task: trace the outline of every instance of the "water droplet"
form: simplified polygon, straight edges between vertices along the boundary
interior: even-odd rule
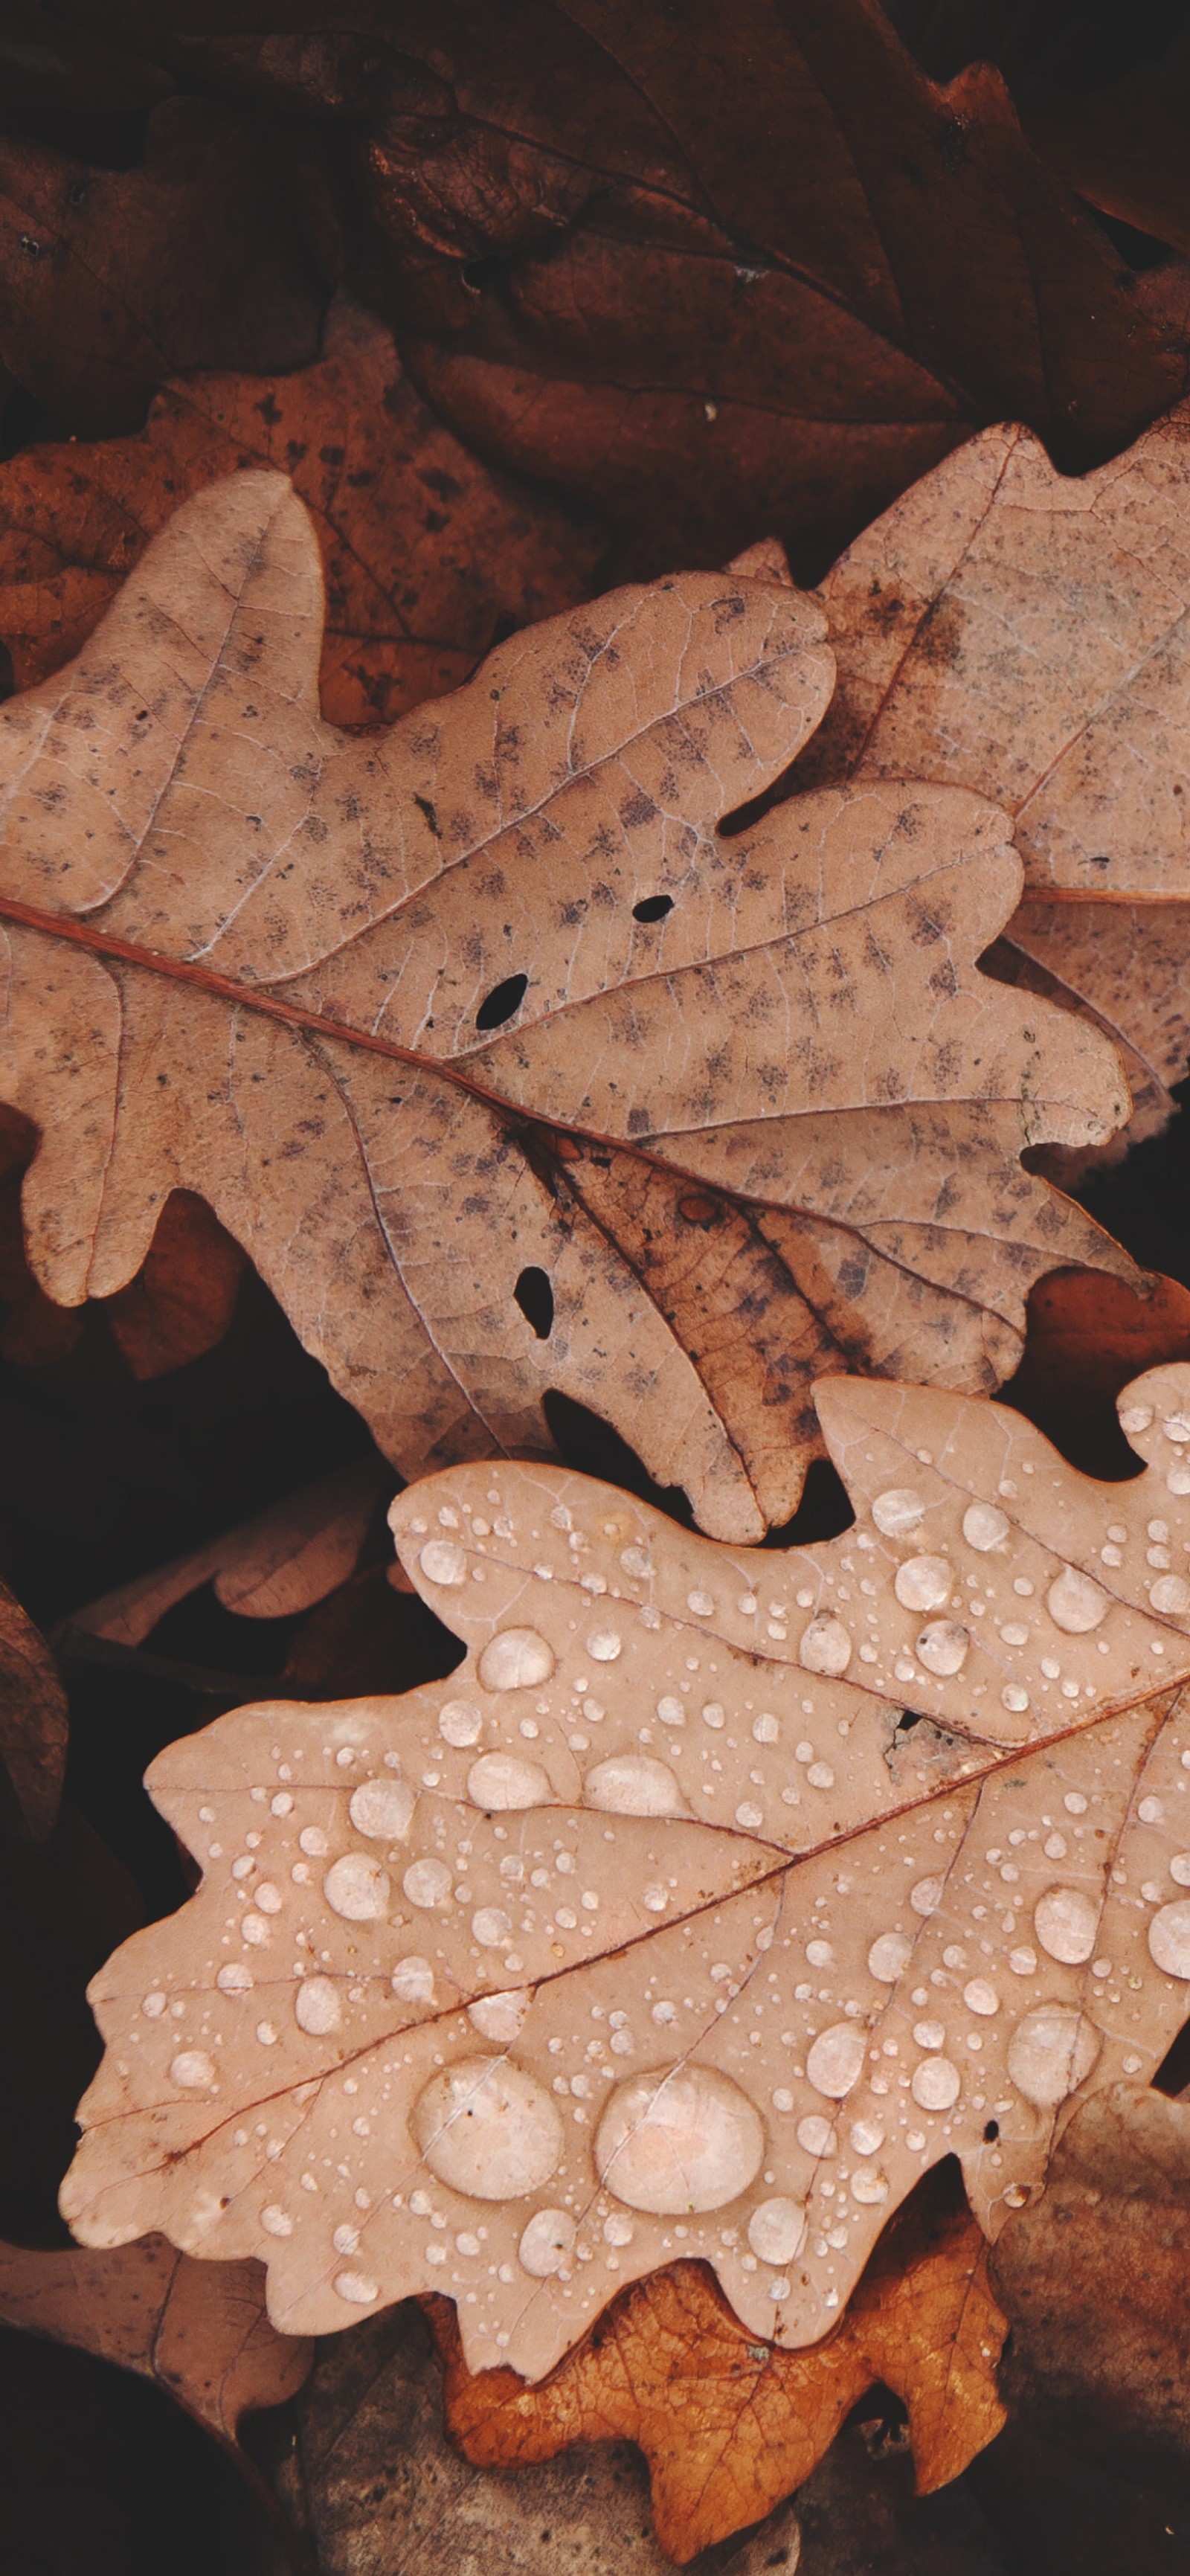
[[[379,2296],[379,2286],[375,2280],[355,2270],[343,2270],[335,2275],[333,2285],[336,2292],[347,2303],[359,2306],[372,2304]]]
[[[804,2151],[817,2159],[833,2155],[837,2147],[837,2135],[829,2120],[819,2115],[807,2115],[799,2121],[796,2131],[797,2141]]]
[[[587,1653],[598,1662],[612,1662],[618,1658],[622,1650],[622,1641],[618,1633],[612,1630],[595,1630],[587,1639]]]
[[[754,1740],[764,1744],[773,1744],[779,1740],[780,1726],[777,1717],[770,1712],[761,1712],[754,1721],[751,1732]]]
[[[1142,1433],[1151,1426],[1153,1419],[1153,1407],[1146,1405],[1137,1405],[1120,1408],[1119,1419],[1126,1436],[1131,1437],[1135,1434]]]
[[[621,1567],[634,1579],[641,1580],[647,1578],[651,1571],[651,1559],[646,1551],[636,1546],[630,1546],[621,1551],[620,1560]]]
[[[449,1587],[464,1584],[467,1573],[467,1557],[462,1547],[447,1540],[431,1540],[420,1550],[419,1565],[427,1580],[439,1586]]]
[[[883,2126],[877,2121],[868,2119],[858,2121],[852,2125],[849,2131],[849,2142],[854,2152],[865,2158],[875,2155],[884,2143],[885,2134]]]
[[[388,1874],[377,1860],[368,1855],[352,1852],[342,1856],[331,1865],[323,1880],[323,1893],[330,1908],[343,1919],[357,1922],[382,1920],[389,1909],[390,1883]]]
[[[1184,1852],[1175,1855],[1170,1859],[1169,1866],[1170,1875],[1178,1885],[1190,1886],[1190,1852]]]
[[[954,1583],[953,1571],[948,1561],[938,1556],[922,1555],[907,1560],[898,1567],[894,1582],[895,1595],[902,1606],[918,1611],[940,1608],[948,1599]]]
[[[540,1686],[549,1679],[556,1666],[552,1649],[536,1630],[525,1628],[511,1628],[499,1632],[484,1649],[478,1664],[478,1678],[483,1687],[493,1693]]]
[[[622,1755],[599,1763],[586,1776],[583,1793],[586,1803],[598,1809],[624,1815],[676,1815],[684,1812],[684,1803],[674,1773],[667,1765],[644,1755]]]
[[[660,2215],[719,2209],[750,2187],[764,2155],[764,2128],[759,2114],[747,2095],[728,2077],[711,2068],[687,2062],[656,2074],[628,2080],[613,2092],[599,2124],[593,2151],[601,2181],[630,2207]]]
[[[237,1962],[224,1964],[217,1973],[215,1982],[219,1990],[226,1994],[241,1994],[252,1990],[254,1981],[250,1970],[243,1964]]]
[[[504,1812],[529,1809],[552,1801],[553,1793],[549,1777],[542,1766],[509,1753],[494,1753],[480,1757],[471,1767],[467,1781],[467,1795],[473,1804],[490,1812]]]
[[[975,1551],[983,1553],[996,1549],[1008,1535],[1011,1525],[1007,1515],[997,1506],[981,1502],[973,1502],[964,1514],[962,1525],[964,1539]]]
[[[399,2000],[409,2003],[433,2005],[434,1999],[434,1973],[430,1961],[418,1954],[411,1954],[398,1961],[391,1974],[390,1983],[393,1991]]]
[[[830,1942],[820,1939],[813,1939],[806,1944],[806,1957],[809,1964],[816,1967],[825,1967],[833,1963],[835,1954]]]
[[[633,2241],[635,2233],[634,2226],[623,2211],[612,2211],[604,2221],[602,2232],[606,2243],[621,2249]]]
[[[454,1699],[444,1704],[439,1713],[438,1728],[441,1735],[448,1744],[460,1749],[471,1746],[479,1740],[482,1730],[482,1719],[479,1711],[468,1701]]]
[[[491,1907],[479,1908],[471,1917],[471,1933],[477,1944],[484,1947],[495,1947],[511,1939],[512,1927],[510,1917],[502,1909]]]
[[[940,2050],[945,2044],[945,2026],[936,2020],[922,2020],[914,2026],[913,2035],[915,2043],[924,2050]]]
[[[467,2009],[467,2017],[472,2026],[486,2039],[508,2045],[517,2038],[524,2024],[532,1999],[531,1989],[516,1989],[493,1994],[477,1999]]]
[[[892,1932],[880,1935],[873,1941],[867,1956],[868,1972],[881,1983],[894,1984],[903,1972],[910,1958],[912,1945],[906,1937],[898,1933]]]
[[[1053,1622],[1064,1633],[1081,1634],[1090,1632],[1100,1625],[1111,1605],[1109,1596],[1092,1578],[1072,1567],[1063,1567],[1046,1594],[1046,1607]]]
[[[834,1786],[835,1774],[828,1764],[820,1762],[812,1762],[806,1772],[807,1783],[815,1789],[826,1790]]]
[[[578,2235],[575,2220],[563,2210],[547,2208],[539,2211],[530,2219],[520,2237],[518,2255],[522,2268],[532,2279],[543,2279],[555,2275],[568,2263]]]
[[[961,2088],[961,2077],[958,2067],[945,2056],[932,2056],[920,2062],[913,2074],[911,2088],[913,2098],[922,2109],[935,2112],[950,2108],[958,2098]]]
[[[663,1725],[674,1727],[684,1726],[685,1721],[685,1711],[680,1700],[671,1695],[664,1695],[656,1704],[656,1715]]]
[[[710,1617],[714,1610],[713,1598],[702,1589],[690,1591],[687,1597],[687,1608],[697,1617]]]
[[[534,2077],[505,2058],[479,2057],[462,2061],[433,2078],[417,2100],[409,2123],[431,2173],[442,2183],[469,2196],[496,2201],[519,2198],[541,2188],[560,2162],[563,2146],[562,2120],[548,2092]]]
[[[927,1670],[939,1676],[950,1676],[962,1669],[970,1644],[969,1632],[962,1626],[951,1620],[939,1620],[928,1624],[917,1636],[914,1651],[919,1661]]]
[[[1009,1685],[1001,1690],[1001,1702],[1006,1710],[1018,1714],[1025,1712],[1029,1706],[1029,1694],[1018,1685]]]
[[[1024,2098],[1039,2108],[1053,2108],[1067,2097],[1087,2078],[1101,2051],[1099,2036],[1076,2008],[1056,2003],[1044,2004],[1025,2015],[1010,2040],[1006,2058],[1008,2076]]]
[[[1149,1922],[1148,1941],[1150,1952],[1157,1966],[1165,1973],[1184,1980],[1190,1980],[1190,1901],[1180,1900],[1161,1907]]]
[[[890,2186],[887,2178],[881,2170],[870,2165],[856,2168],[851,2177],[851,2190],[854,2200],[860,2205],[881,2205],[889,2196]]]
[[[260,2212],[260,2223],[266,2233],[278,2238],[289,2237],[293,2231],[293,2221],[288,2212],[278,2204],[272,2203],[263,2207]]]
[[[964,1987],[963,1999],[967,2009],[979,2016],[993,2016],[999,2009],[1000,1999],[996,1989],[985,1979],[975,1978]]]
[[[451,1872],[441,1860],[432,1857],[417,1861],[406,1871],[402,1883],[403,1891],[409,1902],[419,1908],[428,1909],[445,1902],[450,1895],[452,1883]]]
[[[910,1892],[909,1901],[912,1910],[920,1916],[927,1917],[937,1911],[943,1896],[943,1880],[939,1877],[930,1876],[922,1879],[916,1883]]]
[[[1091,1958],[1096,1945],[1100,1909],[1082,1890],[1057,1886],[1046,1891],[1035,1905],[1033,1919],[1037,1940],[1049,1956],[1065,1964],[1080,1964]]]
[[[333,1981],[325,1976],[314,1976],[298,1982],[294,1999],[294,2014],[299,2027],[308,2034],[321,2036],[335,2030],[341,2022],[342,2014],[339,1992]]]
[[[376,1778],[361,1783],[352,1794],[349,1804],[349,1813],[352,1824],[364,1836],[389,1842],[405,1839],[409,1832],[417,1800],[415,1791],[404,1780]]]
[[[151,2020],[162,2016],[166,2006],[166,1997],[163,1992],[156,1990],[145,1995],[141,2007],[143,2015]],[[251,1985],[251,1977],[247,1981]]]
[[[804,1669],[821,1675],[837,1677],[844,1673],[851,1658],[852,1642],[849,1632],[840,1620],[826,1615],[820,1615],[811,1621],[803,1632],[798,1649],[799,1663]]]
[[[214,2084],[217,2069],[211,2056],[202,2050],[191,2049],[179,2052],[171,2061],[169,2072],[172,2082],[183,2089],[202,2089]]]
[[[1038,1965],[1036,1954],[1028,1947],[1022,1946],[1012,1950],[1009,1955],[1009,1965],[1014,1974],[1023,1976],[1035,1973]]]
[[[1138,1812],[1139,1820],[1147,1824],[1155,1824],[1162,1821],[1164,1812],[1162,1801],[1157,1797],[1150,1795],[1142,1798],[1139,1803]]]
[[[872,1516],[878,1529],[885,1535],[892,1537],[906,1537],[919,1525],[924,1515],[925,1505],[919,1493],[910,1488],[895,1488],[884,1492],[876,1497],[872,1505]]]
[[[841,2022],[830,2026],[815,2038],[808,2052],[806,2063],[806,2075],[813,2088],[830,2098],[840,2099],[853,2089],[863,2070],[865,2051],[865,2033],[850,2022]]]
[[[316,1826],[309,1826],[302,1829],[298,1837],[300,1849],[310,1857],[322,1857],[329,1848],[328,1837],[322,1829]]]
[[[1178,1575],[1164,1574],[1150,1586],[1148,1598],[1155,1612],[1165,1615],[1183,1617],[1190,1613],[1190,1583]]]
[[[726,1713],[722,1704],[715,1702],[707,1702],[701,1709],[702,1720],[711,1729],[717,1731],[724,1727],[726,1720]]]
[[[794,2260],[806,2235],[807,2221],[805,2206],[787,2197],[778,2196],[762,2202],[753,2212],[748,2222],[747,2235],[749,2246],[761,2261],[776,2265]]]

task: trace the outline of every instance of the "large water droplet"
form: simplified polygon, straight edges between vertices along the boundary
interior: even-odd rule
[[[445,1902],[451,1893],[452,1881],[451,1873],[444,1862],[434,1857],[428,1857],[413,1863],[405,1873],[402,1882],[403,1891],[409,1902],[421,1909],[428,1909]]]
[[[1184,1980],[1190,1980],[1190,1900],[1178,1900],[1162,1907],[1152,1916],[1148,1929],[1148,1944],[1155,1963],[1165,1973]]]
[[[929,2111],[940,2111],[950,2108],[957,2099],[961,2088],[961,2078],[958,2068],[945,2056],[932,2056],[922,2061],[914,2071],[911,2088],[913,2097],[920,2107]]]
[[[867,1965],[869,1973],[880,1982],[893,1985],[901,1975],[911,1956],[911,1943],[902,1934],[886,1933],[875,1938],[868,1952]]]
[[[390,1879],[379,1861],[368,1855],[352,1852],[342,1856],[330,1867],[323,1880],[323,1893],[330,1908],[343,1919],[359,1922],[383,1919],[387,1912],[390,1893]]]
[[[298,1982],[294,1999],[294,2014],[299,2027],[308,2034],[322,2036],[336,2029],[343,2018],[338,1988],[331,1979],[323,1976],[313,1976]]]
[[[1092,1578],[1068,1565],[1056,1577],[1046,1596],[1046,1606],[1053,1622],[1063,1632],[1073,1634],[1089,1633],[1100,1625],[1111,1605],[1109,1597]]]
[[[982,1502],[973,1502],[964,1514],[962,1525],[964,1540],[977,1552],[989,1552],[999,1546],[1008,1535],[1011,1526],[1008,1517],[999,1507]]]
[[[878,1529],[885,1535],[892,1537],[908,1536],[920,1523],[924,1515],[925,1505],[919,1493],[910,1488],[894,1488],[877,1495],[872,1505],[872,1516]]]
[[[687,2063],[622,2084],[611,2096],[599,2125],[594,2150],[599,2176],[617,2198],[634,2208],[660,2215],[717,2209],[734,2199],[752,2183],[764,2157],[764,2127],[755,2106],[736,2084],[715,2069]]]
[[[511,1628],[499,1632],[484,1649],[478,1664],[478,1677],[484,1688],[493,1693],[540,1686],[549,1679],[555,1669],[555,1657],[546,1640],[536,1631],[528,1628]]]
[[[539,2210],[529,2221],[520,2238],[518,2254],[522,2268],[531,2278],[542,2279],[555,2275],[568,2263],[575,2245],[578,2230],[574,2219],[562,2209]]]
[[[751,2250],[764,2262],[779,2265],[795,2258],[806,2235],[807,2220],[805,2206],[789,2198],[778,2196],[765,2201],[754,2210],[748,2224],[747,2235]]]
[[[943,1677],[951,1676],[961,1669],[970,1645],[969,1633],[962,1625],[950,1620],[939,1620],[930,1623],[918,1633],[914,1650],[918,1660],[926,1670]]]
[[[419,1559],[420,1569],[429,1581],[437,1585],[447,1587],[460,1585],[465,1582],[467,1573],[467,1559],[464,1550],[454,1542],[434,1538],[421,1548]]]
[[[1052,2108],[1069,2096],[1085,2079],[1097,2061],[1101,2044],[1097,2032],[1077,2009],[1057,2002],[1042,2005],[1025,2015],[1010,2039],[1006,2060],[1008,2076],[1024,2098],[1038,2107]]]
[[[533,2076],[503,2057],[479,2057],[459,2062],[431,2080],[414,2106],[409,2126],[431,2172],[448,2187],[477,2198],[497,2201],[519,2198],[542,2187],[559,2163],[564,2143],[560,2116],[549,2094]]]
[[[938,1556],[922,1555],[907,1560],[898,1567],[894,1582],[895,1595],[902,1606],[918,1611],[940,1608],[947,1602],[954,1583],[954,1573],[947,1559]]]
[[[851,2022],[840,2022],[827,2028],[816,2037],[807,2053],[806,2076],[816,2090],[830,2098],[840,2099],[853,2089],[863,2070],[866,2042],[865,2033]]]
[[[1100,1909],[1083,1891],[1056,1885],[1041,1895],[1034,1909],[1034,1927],[1041,1946],[1052,1958],[1066,1964],[1081,1964],[1091,1957],[1096,1944]]]
[[[438,1729],[445,1742],[457,1748],[466,1748],[479,1741],[482,1731],[482,1719],[480,1713],[471,1703],[457,1699],[446,1702],[438,1714]]]
[[[362,1782],[354,1791],[349,1803],[349,1813],[352,1824],[365,1837],[391,1842],[404,1839],[408,1835],[417,1801],[416,1791],[405,1781],[392,1778],[376,1778]]]
[[[216,2074],[215,2062],[208,2053],[197,2049],[180,2051],[171,2061],[169,2072],[172,2082],[183,2089],[205,2089],[214,2083]]]
[[[839,1619],[820,1614],[808,1624],[801,1637],[798,1649],[799,1664],[806,1670],[824,1676],[838,1677],[844,1673],[851,1658],[852,1640],[848,1630]]]
[[[621,1755],[597,1764],[585,1777],[583,1794],[586,1803],[596,1808],[624,1815],[647,1816],[676,1815],[684,1812],[684,1803],[674,1774],[668,1766],[653,1758],[641,1755]]]
[[[524,1810],[551,1802],[553,1793],[549,1777],[542,1766],[509,1753],[494,1753],[480,1757],[469,1769],[466,1793],[473,1804],[490,1812]]]

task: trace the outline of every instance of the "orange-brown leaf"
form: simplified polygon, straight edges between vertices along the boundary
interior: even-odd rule
[[[167,1200],[146,1259],[135,1279],[102,1303],[112,1335],[135,1379],[149,1381],[199,1357],[217,1344],[230,1324],[246,1265],[245,1256],[202,1199],[187,1191],[174,1191]]]
[[[453,2303],[434,2296],[424,2301],[446,2365],[445,2402],[450,2432],[471,2461],[503,2468],[546,2459],[575,2441],[626,2437],[639,2443],[649,2463],[657,2539],[678,2562],[765,2515],[812,2472],[850,2410],[874,2381],[888,2386],[907,2406],[919,2493],[947,2483],[997,2434],[1005,2417],[996,2392],[996,2367],[1007,2326],[988,2287],[988,2247],[944,2167],[890,2223],[840,2324],[818,2344],[794,2353],[758,2340],[740,2324],[702,2264],[679,2261],[624,2292],[546,2380],[533,2387],[508,2368],[467,2371]]]

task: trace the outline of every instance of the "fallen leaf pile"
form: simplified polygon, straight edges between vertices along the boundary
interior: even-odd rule
[[[1190,1064],[1190,193],[1183,137],[1190,47],[1178,11],[1040,0],[636,0],[269,0],[13,0],[0,14],[0,2528],[4,2563],[92,2576],[168,2561],[183,2576],[599,2576],[695,2559],[726,2573],[1163,2576],[1190,2538],[1184,2282],[1190,2142],[1190,1257],[1181,1094]]]

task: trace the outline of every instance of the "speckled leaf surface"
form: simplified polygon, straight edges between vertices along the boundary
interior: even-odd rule
[[[1181,405],[1121,456],[1080,479],[1058,474],[1037,438],[1015,424],[988,429],[931,472],[850,546],[820,586],[840,672],[833,705],[804,766],[813,778],[919,776],[986,794],[1011,813],[1027,891],[1008,938],[1040,990],[1084,1008],[1120,1042],[1137,1106],[1133,1140],[1163,1124],[1190,1051],[1190,817],[1190,669],[1186,609],[1190,532],[1190,410]]]
[[[2,1087],[42,1133],[23,1193],[31,1259],[45,1290],[65,1304],[120,1289],[142,1262],[164,1198],[181,1186],[205,1196],[404,1474],[473,1454],[550,1446],[543,1397],[560,1390],[616,1424],[661,1483],[682,1483],[714,1535],[749,1540],[792,1513],[817,1436],[808,1394],[814,1376],[853,1366],[988,1391],[1016,1364],[1030,1283],[1060,1263],[1138,1275],[1116,1245],[1019,1162],[1023,1147],[1102,1143],[1128,1115],[1118,1060],[1099,1032],[979,974],[977,960],[1017,902],[1021,871],[1000,812],[960,790],[886,784],[823,789],[729,837],[717,825],[778,775],[824,715],[834,671],[819,608],[771,576],[702,573],[620,591],[500,645],[465,688],[358,742],[319,717],[322,568],[309,516],[281,477],[247,472],[194,497],[149,550],[75,664],[0,711],[6,994]]]
[[[154,1798],[206,1872],[193,1902],[119,1950],[90,1990],[107,2046],[62,2206],[83,2241],[111,2246],[154,2227],[190,2252],[268,2260],[270,2313],[284,2332],[328,2331],[417,2288],[454,2296],[468,2364],[544,2374],[620,2287],[679,2257],[706,2260],[747,2328],[793,2346],[815,2342],[838,2317],[888,2216],[933,2163],[957,2155],[972,2209],[989,2235],[1043,2183],[1052,2142],[1089,2086],[1153,2076],[1184,2017],[1190,1967],[1190,1596],[1190,1367],[1173,1363],[1126,1389],[1120,1419],[1148,1465],[1134,1482],[1107,1486],[1076,1474],[1021,1417],[969,1398],[847,1380],[818,1390],[827,1436],[857,1513],[843,1537],[775,1558],[689,1535],[616,1489],[532,1464],[460,1468],[402,1494],[391,1513],[404,1563],[469,1649],[449,1681],[400,1699],[243,1709],[168,1750],[149,1775]]]

